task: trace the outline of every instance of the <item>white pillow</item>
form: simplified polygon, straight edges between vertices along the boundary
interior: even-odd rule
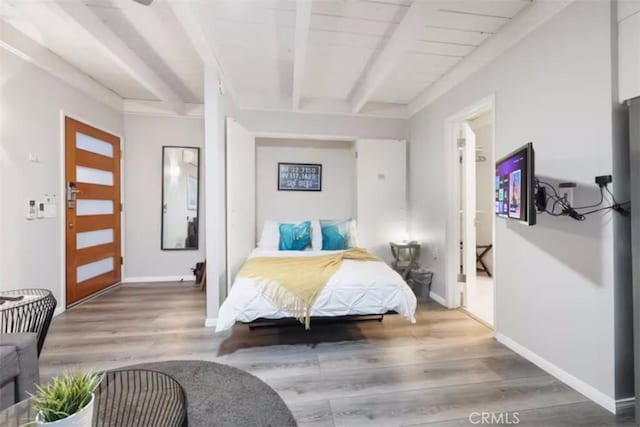
[[[280,237],[279,234],[279,226],[278,222],[274,221],[265,221],[263,225],[262,232],[260,240],[257,245],[260,248],[270,250],[278,250]]]
[[[319,219],[316,219],[311,222],[312,243],[311,246],[313,250],[319,251],[322,250],[322,231]]]
[[[355,219],[351,219],[350,222],[350,239],[349,243],[350,247],[360,247],[359,239],[358,234],[357,223]]]

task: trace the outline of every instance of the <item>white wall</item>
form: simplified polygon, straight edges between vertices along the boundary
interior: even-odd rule
[[[64,269],[62,260],[64,238],[63,149],[61,138],[61,109],[66,114],[111,133],[123,135],[123,121],[122,114],[89,97],[85,94],[3,49],[0,49],[0,145],[0,284],[1,290],[34,287],[51,289],[61,308],[64,304]],[[32,221],[25,220],[26,202],[29,198],[41,199],[45,193],[57,195],[57,218]],[[29,153],[36,153],[40,158],[39,164],[28,161]]]
[[[389,263],[393,260],[388,242],[401,240],[407,237],[407,145],[405,140],[363,140],[356,141],[356,148],[358,153],[357,162],[357,213],[359,244]]]
[[[125,201],[124,205],[125,217],[125,280],[138,280],[153,277],[163,277],[174,278],[183,277],[190,278],[192,274],[190,269],[199,261],[203,261],[205,257],[205,200],[204,163],[200,167],[200,190],[199,249],[182,251],[161,251],[162,162],[162,146],[180,146],[203,147],[204,141],[204,127],[202,118],[134,115],[127,114],[124,119],[126,141],[124,153],[125,187]]]
[[[447,202],[446,185],[442,184],[447,178],[444,122],[446,118],[492,93],[496,96],[496,157],[500,156],[529,141],[535,142],[537,176],[577,182],[576,203],[586,203],[599,195],[592,185],[594,176],[612,172],[612,125],[611,14],[609,2],[577,1],[514,47],[412,118],[410,152],[410,197],[412,237],[427,243],[424,260],[435,270],[434,292],[444,297]],[[614,395],[613,246],[611,213],[593,216],[581,223],[568,219],[540,215],[537,226],[529,227],[499,219],[496,226],[496,332],[516,342],[568,375],[574,386],[611,408]]]
[[[265,220],[278,220],[282,221],[312,219],[338,219],[355,217],[355,155],[352,142],[334,141],[288,140],[258,138],[256,142],[256,223],[258,239]],[[277,191],[278,174],[277,167],[278,162],[307,163],[315,163],[322,164],[322,192]]]

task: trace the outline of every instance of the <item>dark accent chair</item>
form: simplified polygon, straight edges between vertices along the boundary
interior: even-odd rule
[[[0,334],[0,376],[0,411],[27,398],[36,391],[35,388],[39,381],[38,348],[38,337],[36,333],[14,333],[10,334]]]

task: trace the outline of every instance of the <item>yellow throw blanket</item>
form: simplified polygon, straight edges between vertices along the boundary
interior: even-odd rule
[[[372,261],[382,261],[362,248],[355,248],[344,252],[326,255],[316,256],[286,257],[258,257],[249,259],[243,266],[236,276],[255,279],[260,287],[263,296],[273,303],[277,308],[290,314],[305,324],[306,329],[310,329],[310,310],[317,297],[328,282],[341,266],[343,260]]]

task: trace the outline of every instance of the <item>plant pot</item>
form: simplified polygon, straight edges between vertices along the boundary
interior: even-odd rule
[[[81,410],[73,414],[66,418],[52,422],[46,422],[40,421],[40,413],[36,417],[36,425],[44,427],[92,427],[93,411],[95,397],[93,393],[88,404],[84,406]]]

